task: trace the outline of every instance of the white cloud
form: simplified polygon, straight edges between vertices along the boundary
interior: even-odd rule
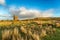
[[[52,9],[47,10],[43,11],[42,17],[53,17],[53,14],[54,10]]]
[[[10,6],[9,9],[9,13],[10,11],[11,16],[16,15],[18,16],[19,15],[19,11],[21,10],[17,9],[18,8],[14,6]]]
[[[0,0],[0,5],[5,5],[5,0]]]
[[[41,12],[39,10],[29,9],[27,9],[22,7],[21,6],[20,11],[19,13],[20,17],[25,18],[32,18],[39,17]]]
[[[55,10],[51,9],[43,11],[38,10],[34,9],[27,9],[24,7],[20,7],[18,10],[15,6],[14,8],[10,8],[10,12],[14,15],[20,16],[18,17],[21,19],[26,19],[39,17],[52,17],[53,15],[53,11]]]

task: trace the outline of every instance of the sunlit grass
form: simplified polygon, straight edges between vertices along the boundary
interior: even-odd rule
[[[13,24],[6,26],[0,26],[0,39],[3,40],[57,40],[58,39],[59,40],[60,38],[59,39],[60,35],[60,29],[57,28],[53,26],[46,26],[49,24],[45,24],[39,25],[38,23],[34,22],[29,22],[31,23],[23,23],[17,24]]]

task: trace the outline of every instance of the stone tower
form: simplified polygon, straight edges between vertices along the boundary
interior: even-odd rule
[[[15,16],[14,14],[13,18],[14,16],[13,20],[17,21],[18,20],[18,16]]]

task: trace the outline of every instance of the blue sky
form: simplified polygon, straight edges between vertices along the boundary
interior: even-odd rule
[[[48,11],[48,10],[53,9],[53,15],[54,17],[60,17],[60,0],[3,0],[3,1],[1,1],[2,3],[0,3],[0,10],[3,10],[1,11],[2,13],[1,13],[3,16],[4,14],[9,14],[9,11],[8,10],[11,6],[15,6],[17,9],[21,7],[23,7],[26,8],[27,11],[28,9],[35,9],[35,10],[40,10],[40,11],[43,11],[43,12]],[[3,1],[5,2],[3,3]],[[4,10],[5,10],[5,11]],[[3,12],[2,11],[3,11]],[[5,13],[4,13],[5,12]]]
[[[6,0],[6,4],[9,6],[10,5],[23,6],[25,6],[27,8],[36,8],[42,10],[48,9],[51,8],[59,8],[60,6],[60,0]]]

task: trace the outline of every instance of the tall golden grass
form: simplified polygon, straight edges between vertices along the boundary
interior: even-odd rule
[[[34,24],[28,24],[30,25],[26,24],[24,25],[20,25],[16,26],[18,25],[14,26],[13,25],[11,26],[5,27],[4,31],[3,29],[2,32],[2,40],[43,40],[41,39],[48,35],[53,34],[55,33],[56,29],[54,28],[51,27],[53,26],[50,26],[46,27],[48,26],[44,27],[40,25],[37,25],[33,23]]]

